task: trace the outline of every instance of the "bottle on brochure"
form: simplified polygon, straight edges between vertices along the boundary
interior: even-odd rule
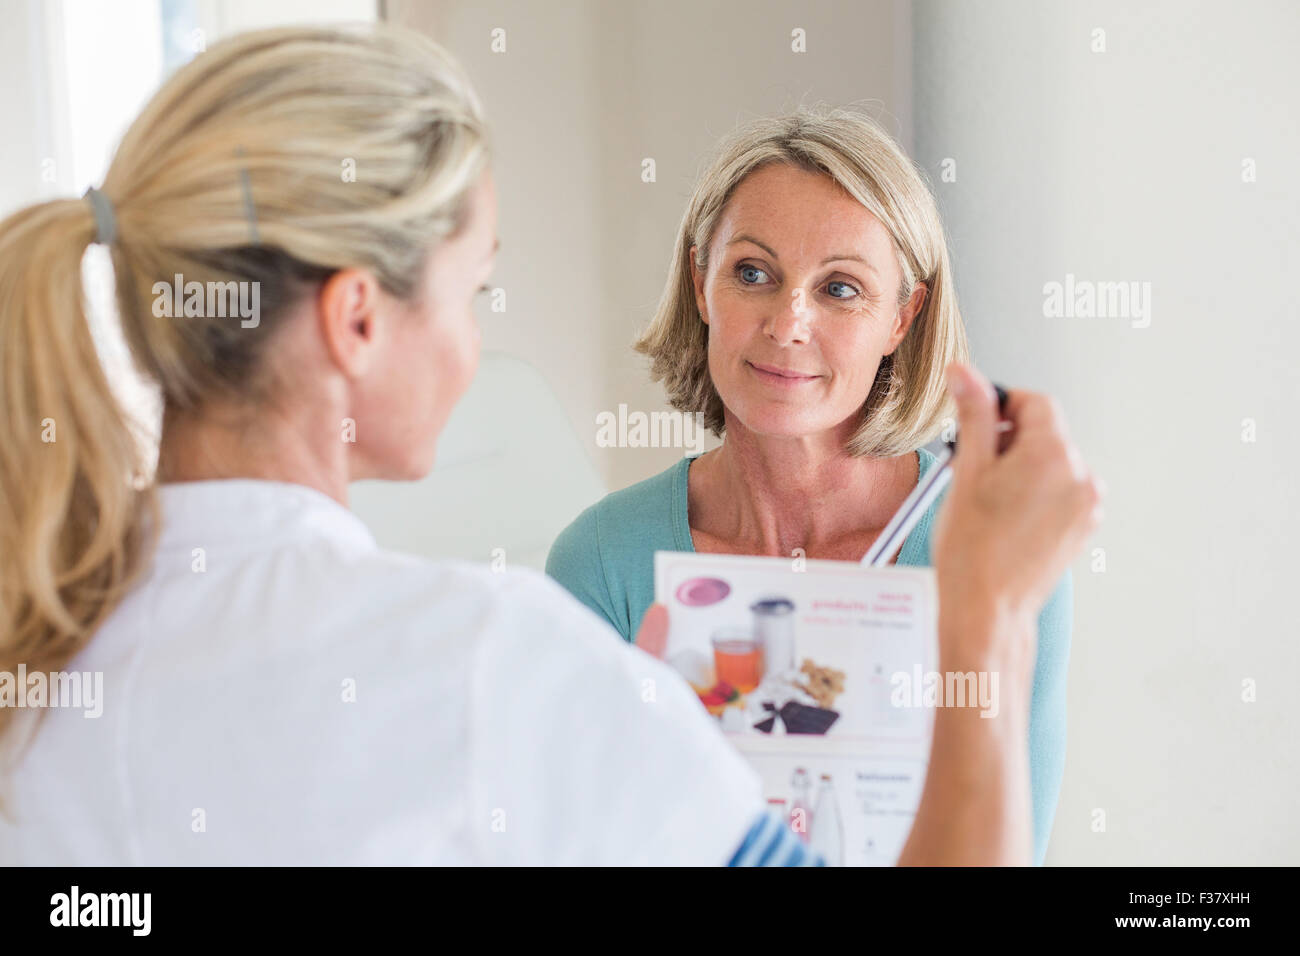
[[[812,801],[812,780],[805,767],[797,767],[792,776],[791,785],[793,793],[790,807],[789,820],[790,828],[805,844],[809,842],[811,825],[813,816]]]
[[[810,849],[821,856],[828,866],[843,866],[843,835],[841,818],[830,774],[823,772],[814,809],[810,838]]]

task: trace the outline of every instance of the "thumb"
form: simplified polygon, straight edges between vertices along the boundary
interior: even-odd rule
[[[964,481],[963,475],[979,473],[996,456],[999,436],[997,428],[999,415],[996,395],[990,383],[974,368],[953,362],[947,368],[948,387],[957,407],[959,430],[958,450],[953,462],[953,482]]]
[[[636,647],[662,660],[666,651],[669,620],[668,608],[664,605],[656,603],[650,605],[643,618],[635,640]]]

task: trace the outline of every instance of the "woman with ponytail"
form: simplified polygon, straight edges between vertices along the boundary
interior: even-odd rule
[[[757,778],[714,730],[688,688],[659,661],[614,639],[608,627],[543,575],[385,553],[347,506],[347,484],[360,478],[416,479],[431,469],[438,435],[475,372],[479,339],[470,305],[493,267],[497,218],[484,115],[460,69],[435,43],[401,30],[292,29],[250,33],[219,44],[173,75],[129,128],[99,188],[21,210],[0,224],[0,862],[28,864],[812,862],[788,832],[763,815]],[[1044,461],[1067,462],[1071,451],[1038,396],[1017,395],[1028,435],[997,458],[992,397],[980,378],[962,370],[971,435],[951,496],[971,503],[954,511],[945,544],[955,564],[985,567],[993,599],[946,623],[950,663],[1009,663],[1021,718],[1027,707],[1026,622],[1088,530],[1086,478],[1062,466],[1008,503],[979,485],[1015,488]],[[905,862],[1026,860],[1028,835],[1017,830],[1028,782],[1017,739],[960,716],[938,718],[935,760]],[[80,282],[80,260],[94,241],[109,248],[121,325],[137,366],[158,388],[163,414],[157,462],[148,460],[143,428],[122,410],[98,360]],[[991,520],[1036,558],[1032,574],[1001,572],[987,532]],[[67,707],[72,677],[97,690],[95,707]]]

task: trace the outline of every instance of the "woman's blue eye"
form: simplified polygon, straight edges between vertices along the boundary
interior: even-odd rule
[[[848,298],[852,297],[858,293],[856,289],[850,285],[846,283],[838,281],[833,281],[827,284],[827,290],[832,297],[837,298]],[[836,288],[845,290],[844,294],[837,293]]]
[[[766,273],[760,268],[750,265],[742,265],[738,268],[738,272],[743,282],[750,284],[756,284],[766,277]]]

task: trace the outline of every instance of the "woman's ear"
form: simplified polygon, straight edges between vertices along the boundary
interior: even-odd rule
[[[689,250],[688,254],[695,297],[698,311],[704,324],[708,325],[708,318],[705,306],[705,298],[703,289],[704,275],[698,268],[696,256],[697,248],[693,244]]]
[[[317,297],[317,314],[320,331],[328,353],[340,370],[350,378],[363,375],[370,364],[378,331],[377,320],[379,293],[378,283],[369,272],[356,269],[343,269],[330,276],[322,285]]]
[[[928,287],[923,283],[918,282],[914,287],[911,295],[906,303],[901,306],[896,316],[894,326],[889,339],[887,350],[882,354],[891,355],[905,337],[912,323],[923,307],[928,294]]]

